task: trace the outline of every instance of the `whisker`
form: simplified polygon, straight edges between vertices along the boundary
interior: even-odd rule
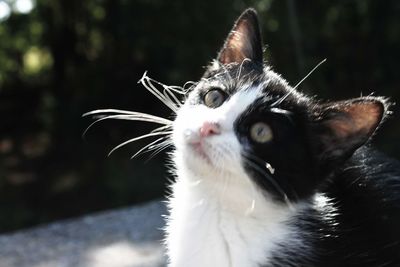
[[[138,156],[143,152],[147,152],[144,150],[151,151],[153,148],[154,150],[154,145],[159,142],[169,137],[164,136],[164,137],[159,138],[152,142],[151,142],[140,149],[132,156],[131,157],[130,159],[132,159]]]
[[[272,186],[277,190],[279,194],[281,194],[284,199],[284,201],[289,205],[287,206],[292,206],[292,204],[290,200],[287,195],[279,184],[267,173],[259,166],[253,162],[248,158],[247,159],[247,155],[244,155],[244,158],[249,165],[253,168],[258,171],[258,173],[265,177]]]
[[[187,93],[191,88],[192,87],[198,84],[198,82],[191,81],[187,81],[183,86],[182,88],[182,92],[185,94],[187,94]],[[189,88],[186,88],[187,85],[189,85]]]
[[[263,167],[270,172],[270,175],[273,175],[275,172],[275,168],[269,163],[263,160],[255,155],[251,154],[247,152],[245,152],[247,155],[247,157],[250,157],[255,160],[259,162],[262,167]],[[292,187],[291,190],[294,198],[298,199],[298,196],[296,192]]]
[[[274,174],[275,170],[271,164],[252,154],[248,153],[246,153],[246,156],[253,159],[254,160],[259,162],[261,166],[265,167],[270,173],[272,175]]]
[[[245,58],[241,63],[239,67],[239,72],[238,70],[237,79],[239,79],[240,78],[243,66],[243,64],[247,61],[252,61],[248,58]]]
[[[227,75],[229,79],[227,80],[232,81],[233,81],[233,78],[230,73],[228,69],[225,64],[219,64],[220,67],[222,67],[224,71],[223,74]]]
[[[142,77],[138,82],[140,83],[151,93],[158,99],[174,112],[176,113],[178,109],[178,107],[169,99],[164,96],[153,84],[154,83],[159,84],[163,85],[162,84],[154,80],[153,80],[147,76],[147,72],[145,72]]]
[[[172,132],[173,131],[169,131],[167,132],[158,132],[145,134],[128,140],[118,145],[111,150],[108,154],[109,157],[115,150],[116,150],[128,144],[136,141],[139,140],[150,137],[154,136],[163,135],[171,134]]]
[[[132,118],[136,116],[137,117],[142,118],[140,117],[147,118],[157,120],[161,122],[164,122],[164,124],[170,124],[174,122],[170,120],[165,118],[149,114],[140,112],[128,111],[123,110],[107,109],[102,109],[100,110],[96,110],[83,114],[82,116],[96,115],[103,116],[102,118],[108,116],[118,116],[116,115],[125,116],[131,116]],[[115,115],[108,115],[109,113],[113,114]]]
[[[309,73],[294,86],[294,90],[295,89],[307,79],[319,66],[326,62],[327,59],[326,58],[324,59],[315,66]]]
[[[163,93],[166,98],[167,98],[178,107],[180,107],[182,104],[180,100],[179,102],[179,99],[174,95],[170,89],[164,88]]]
[[[173,144],[172,140],[168,137],[165,138],[168,138],[164,141],[157,144],[153,145],[149,147],[149,150],[152,150],[160,148],[168,144],[169,145],[173,145]]]
[[[109,115],[98,119],[90,124],[85,130],[82,135],[84,137],[89,130],[96,124],[97,124],[102,121],[107,120],[113,119],[122,120],[130,120],[135,121],[150,122],[159,124],[168,125],[169,126],[172,122],[170,120],[148,114],[140,113],[140,115]]]
[[[103,115],[105,115],[109,113],[115,114],[119,114],[132,115],[144,114],[149,115],[145,113],[131,111],[115,109],[98,109],[100,110],[96,110],[85,113],[81,116],[83,117],[100,114]],[[151,116],[153,116],[152,114]]]
[[[162,83],[147,76],[147,71],[145,74],[148,80],[161,86],[166,89],[174,91],[179,93],[183,93],[185,92],[183,88],[179,86],[170,86]]]
[[[169,108],[175,113],[176,113],[178,109],[172,101],[163,94],[158,91],[157,90],[153,85],[152,86],[148,80],[148,84],[147,88],[146,85],[144,82],[143,84],[146,88],[147,89],[157,98],[164,104]],[[148,89],[151,88],[153,89]]]
[[[177,93],[181,95],[186,95],[187,93],[187,89],[183,88],[185,87],[175,86],[168,86],[168,89],[173,92]],[[193,83],[195,82],[186,82],[184,86],[186,86],[186,84]]]
[[[165,140],[165,141],[160,143],[156,145],[155,146],[149,150],[154,150],[147,160],[148,161],[150,160],[162,151],[172,145],[172,144],[171,140]]]
[[[165,125],[167,126],[162,126],[152,130],[151,132],[153,133],[154,132],[158,132],[166,130],[172,128],[172,125]]]
[[[326,62],[327,59],[324,59],[316,65],[306,76],[297,83],[294,87],[289,90],[289,92],[275,102],[271,104],[271,108],[272,107],[276,106],[282,103],[285,99],[297,89],[297,87],[305,81],[319,66]]]
[[[149,122],[164,125],[153,130],[149,133],[128,140],[114,147],[108,154],[109,156],[116,150],[130,143],[146,138],[163,135],[171,135],[172,133],[171,129],[173,121],[165,118],[145,113],[115,109],[101,109],[88,112],[82,115],[83,117],[92,116],[95,120],[84,130],[83,138],[89,130],[95,125],[101,121],[113,119],[138,121],[145,122]],[[148,91],[169,108],[176,113],[178,109],[183,103],[179,99],[176,94],[182,95],[186,95],[187,91],[183,88],[178,86],[168,86],[153,79],[147,76],[147,72],[145,72],[139,81]],[[147,152],[152,150],[156,150],[153,156],[173,143],[169,140],[170,136],[164,136],[146,145],[137,151],[131,158],[134,158],[143,152]],[[156,85],[163,87],[158,89]]]
[[[163,94],[158,91],[158,89],[151,84],[151,82],[148,77],[143,77],[139,82],[151,93],[165,105],[173,111],[176,112],[177,108],[174,105],[174,104],[167,100]]]

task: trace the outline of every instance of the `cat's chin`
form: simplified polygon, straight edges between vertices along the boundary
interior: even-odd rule
[[[215,166],[210,158],[210,157],[205,151],[201,144],[199,143],[195,143],[187,145],[189,153],[193,155],[191,156],[197,159],[194,160],[198,160],[203,161],[208,165]]]
[[[183,154],[183,159],[186,166],[191,170],[195,172],[208,172],[216,169],[215,165],[210,157],[204,150],[197,146],[188,145]]]
[[[213,161],[209,154],[208,154],[203,150],[198,147],[190,145],[188,145],[183,148],[176,151],[176,155],[181,163],[179,167],[185,169],[196,176],[210,176],[210,175],[214,176],[223,172],[220,166],[217,166]]]

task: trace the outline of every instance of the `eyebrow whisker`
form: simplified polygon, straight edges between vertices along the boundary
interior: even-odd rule
[[[306,76],[297,83],[294,87],[290,89],[288,93],[287,93],[282,97],[272,104],[271,106],[274,107],[280,104],[290,95],[297,89],[297,87],[305,81],[319,66],[326,62],[327,59],[325,58],[316,65]]]

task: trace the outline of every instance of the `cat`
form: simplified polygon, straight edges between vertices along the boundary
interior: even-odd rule
[[[321,102],[302,93],[292,87],[264,61],[260,29],[256,11],[248,8],[236,21],[216,59],[208,66],[204,75],[187,90],[162,85],[164,93],[155,90],[155,82],[145,75],[141,81],[154,94],[176,113],[175,121],[136,112],[110,110],[96,111],[89,114],[109,114],[102,119],[113,118],[150,121],[165,125],[146,135],[129,140],[118,147],[145,137],[163,136],[141,150],[161,149],[173,143],[174,148],[171,154],[172,171],[175,176],[168,201],[169,212],[166,229],[166,246],[170,267],[247,267],[294,266],[400,266],[400,163],[372,149],[369,141],[390,113],[391,103],[384,97],[369,96],[334,102]],[[184,94],[184,102],[180,101],[173,93]]]

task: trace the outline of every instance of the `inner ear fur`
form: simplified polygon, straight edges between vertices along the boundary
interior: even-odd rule
[[[355,99],[331,103],[322,108],[322,112],[317,121],[316,126],[316,133],[320,152],[323,157],[332,158],[342,157],[351,155],[355,150],[367,142],[374,133],[382,121],[387,113],[387,109],[388,105],[385,99],[377,97],[362,97]]]
[[[263,63],[263,58],[262,43],[259,23],[257,14],[254,9],[251,8],[244,11],[236,21],[223,46],[218,55],[217,59],[220,63],[225,64],[236,63],[241,64],[244,60],[248,59],[256,63]]]

